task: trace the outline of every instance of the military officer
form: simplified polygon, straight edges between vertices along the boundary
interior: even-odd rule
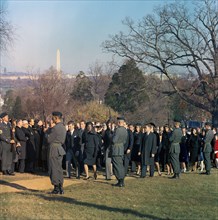
[[[117,118],[118,122],[118,127],[115,131],[114,135],[112,139],[112,157],[113,171],[118,181],[118,183],[113,186],[124,187],[124,182],[125,172],[123,160],[124,160],[124,148],[126,144],[128,136],[128,134],[126,128],[125,129],[124,124],[125,120],[124,117],[119,117]]]
[[[49,174],[51,181],[52,185],[54,185],[54,190],[50,193],[55,194],[64,194],[63,187],[63,176],[62,163],[63,155],[65,155],[65,151],[63,147],[61,146],[64,144],[66,135],[66,131],[65,127],[62,122],[62,113],[60,112],[53,112],[52,115],[52,119],[56,125],[46,134],[47,142],[49,145],[49,150],[50,148],[49,155]]]
[[[11,171],[12,164],[13,160],[13,153],[11,144],[15,144],[15,140],[12,140],[11,131],[11,127],[9,121],[8,114],[5,112],[1,114],[0,117],[2,119],[2,123],[0,123],[0,139],[1,151],[2,165],[2,169],[3,175],[14,175]]]
[[[174,177],[173,175],[172,179],[178,179],[180,174],[180,164],[179,160],[180,148],[180,144],[182,137],[182,132],[180,128],[180,122],[176,121],[174,123],[175,129],[174,129],[171,137],[170,138],[170,143],[171,143],[169,152],[170,156],[170,161],[172,165],[174,173]]]
[[[205,125],[206,130],[206,134],[205,138],[203,151],[205,166],[206,172],[202,174],[210,175],[211,166],[210,153],[212,152],[212,148],[211,143],[214,137],[214,133],[211,128],[211,124],[208,122],[206,122]]]

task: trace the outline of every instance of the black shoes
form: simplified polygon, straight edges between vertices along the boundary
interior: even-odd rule
[[[2,171],[2,174],[5,175],[9,175],[7,171]]]
[[[206,172],[200,174],[203,175],[210,175],[210,171],[206,171]]]
[[[174,174],[174,176],[172,177],[168,177],[171,179],[180,179],[180,178],[179,174]]]
[[[61,184],[58,185],[60,186],[54,186],[54,190],[51,192],[49,193],[52,194],[64,194],[64,192],[63,188]]]
[[[94,176],[95,181],[97,178],[97,173],[95,171]]]
[[[61,184],[59,184],[59,194],[64,194],[64,192],[63,188]]]
[[[6,171],[2,171],[3,176],[4,175],[8,175],[12,176],[16,175],[12,172],[8,170]]]
[[[124,187],[125,186],[124,181],[124,179],[120,179],[120,181],[119,179],[117,184],[113,184],[113,186],[118,187]]]

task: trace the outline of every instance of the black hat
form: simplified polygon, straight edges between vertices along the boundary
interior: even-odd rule
[[[91,121],[87,121],[89,122],[86,122],[86,127],[89,125],[93,126],[93,123]]]
[[[3,118],[8,115],[6,112],[4,112],[0,114],[0,118]]]
[[[179,122],[181,121],[176,118],[175,117],[173,121],[179,123],[181,123]]]
[[[152,122],[148,123],[155,128],[157,126]]]
[[[62,113],[60,112],[52,112],[52,116],[56,116],[61,118],[62,117]]]
[[[205,126],[211,126],[213,125],[209,122],[207,122],[206,121]]]
[[[123,116],[119,116],[118,118],[117,116],[117,120],[124,120],[125,122],[125,118]]]

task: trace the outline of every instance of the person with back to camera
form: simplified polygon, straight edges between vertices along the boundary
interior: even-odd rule
[[[46,134],[47,142],[49,145],[49,174],[51,181],[52,185],[54,185],[54,190],[50,193],[53,194],[64,194],[63,185],[63,174],[62,165],[63,155],[65,155],[65,151],[63,147],[65,140],[66,135],[66,131],[65,127],[62,122],[62,113],[60,112],[53,112],[52,115],[52,119],[55,124],[55,126]]]

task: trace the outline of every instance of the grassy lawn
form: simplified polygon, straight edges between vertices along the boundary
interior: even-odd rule
[[[127,179],[125,188],[117,188],[112,186],[115,181],[106,182],[103,177],[95,181],[93,179],[86,181],[82,181],[82,183],[65,187],[65,195],[49,195],[47,191],[38,191],[34,192],[27,190],[15,193],[0,193],[0,219],[217,219],[218,207],[218,170],[213,169],[211,176],[201,175],[197,173],[191,173],[183,174],[180,180],[171,180],[166,176],[141,179],[133,177]],[[72,181],[76,181],[74,178]]]

